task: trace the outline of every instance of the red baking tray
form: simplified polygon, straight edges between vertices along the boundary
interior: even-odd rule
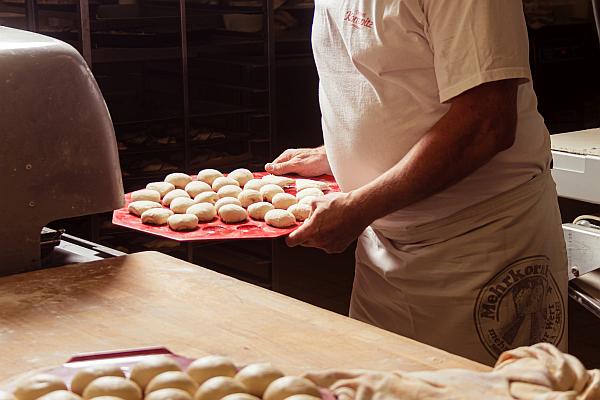
[[[69,386],[70,381],[77,372],[88,367],[102,365],[118,366],[122,369],[126,376],[129,376],[130,369],[138,362],[149,356],[160,355],[165,355],[174,359],[184,371],[194,359],[172,353],[171,351],[164,347],[150,347],[146,348],[119,350],[93,353],[80,354],[74,356],[61,366],[38,370],[16,377],[9,382],[5,387],[0,389],[12,392],[19,380],[28,376],[41,373],[47,373],[62,379]],[[323,400],[336,400],[336,398],[329,390],[321,389],[322,397]]]
[[[256,239],[265,238],[274,238],[288,235],[302,224],[298,223],[294,226],[286,229],[272,227],[268,225],[263,221],[257,221],[249,218],[246,222],[235,224],[225,224],[218,217],[212,222],[199,224],[197,229],[193,231],[179,232],[171,230],[168,226],[153,226],[142,224],[140,217],[128,213],[128,206],[131,201],[131,195],[129,192],[125,197],[126,205],[122,208],[114,211],[112,223],[116,225],[159,236],[183,242],[192,241]],[[333,177],[328,175],[323,176],[310,179],[328,183],[330,188],[330,192],[339,192],[340,190],[338,185]],[[296,195],[296,187],[293,185],[284,188],[285,192]],[[254,173],[255,178],[260,178],[268,174],[265,172]],[[297,176],[288,175],[286,176],[295,179],[302,178]]]

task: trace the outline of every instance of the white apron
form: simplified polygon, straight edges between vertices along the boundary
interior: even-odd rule
[[[356,256],[356,272],[349,316],[482,363],[492,364],[503,351],[520,346],[548,341],[566,352],[567,342],[567,259],[554,183],[548,171],[523,185],[446,218],[423,225],[388,231],[370,227],[360,236]]]

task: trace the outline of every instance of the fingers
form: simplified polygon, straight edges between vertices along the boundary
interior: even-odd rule
[[[311,235],[312,228],[310,222],[309,224],[310,219],[304,222],[299,228],[291,233],[286,239],[286,243],[289,247],[293,247],[304,244],[308,241]]]
[[[275,163],[279,163],[290,160],[293,156],[294,157],[298,150],[294,149],[287,149],[272,162]]]
[[[275,175],[281,175],[285,174],[298,172],[297,169],[297,163],[293,160],[277,163],[269,163],[264,166],[266,171]]]

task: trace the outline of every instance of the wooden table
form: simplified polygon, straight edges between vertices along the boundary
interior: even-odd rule
[[[145,252],[116,258],[0,278],[0,381],[34,369],[60,365],[72,355],[78,353],[162,345],[179,354],[195,357],[213,353],[231,356],[238,363],[270,361],[289,374],[328,368],[363,368],[385,370],[425,370],[456,367],[483,370],[487,367],[351,319],[155,252]]]

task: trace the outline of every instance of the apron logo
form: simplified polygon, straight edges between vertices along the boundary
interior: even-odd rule
[[[366,14],[359,11],[355,11],[347,10],[344,17],[344,22],[351,25],[355,29],[360,29],[367,28],[371,29],[373,26],[373,22]]]
[[[480,340],[492,357],[497,358],[502,352],[517,347],[542,342],[546,342],[557,345],[562,338],[565,326],[564,316],[565,312],[562,296],[550,270],[550,263],[547,257],[539,256],[520,260],[507,267],[493,278],[483,287],[478,295],[474,311],[474,318]]]

